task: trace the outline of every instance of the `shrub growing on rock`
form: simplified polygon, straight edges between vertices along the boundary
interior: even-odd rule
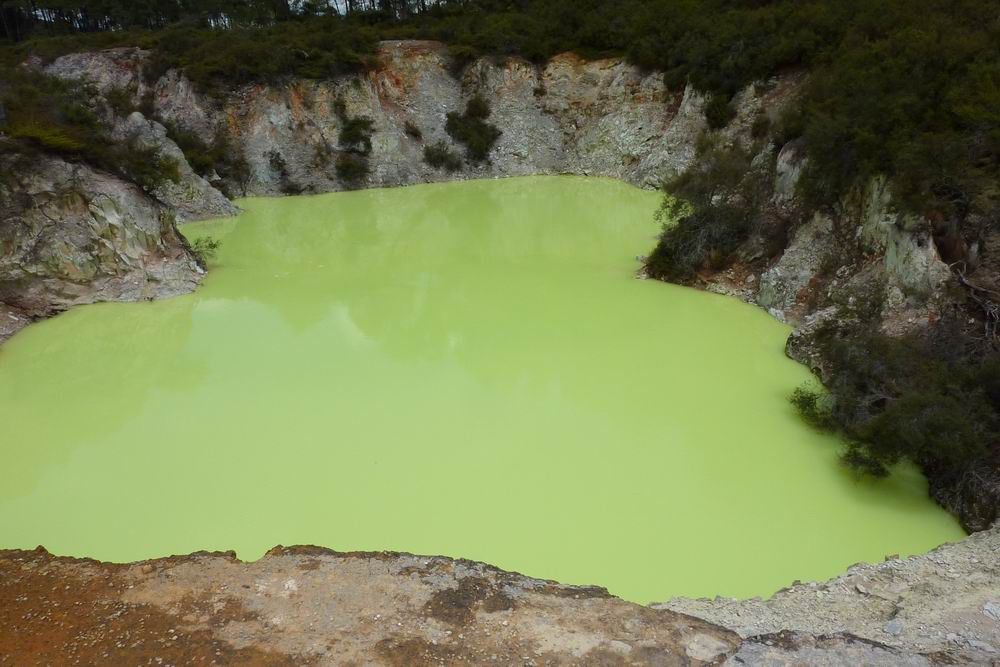
[[[730,263],[734,252],[752,235],[760,231],[761,204],[767,175],[751,167],[749,154],[741,148],[721,149],[712,147],[707,149],[696,165],[664,185],[664,198],[657,215],[662,231],[658,242],[646,261],[646,270],[655,278],[680,281],[690,280],[701,268],[720,269]]]
[[[720,129],[725,127],[736,117],[736,110],[729,97],[723,94],[716,93],[711,96],[705,108],[705,115],[709,128],[714,129]]]
[[[827,381],[828,397],[815,390],[798,389],[790,400],[807,422],[840,433],[848,441],[843,457],[846,464],[861,473],[881,477],[887,475],[892,465],[906,458],[926,468],[961,466],[973,460],[998,443],[1000,428],[1000,352],[989,353],[983,358],[969,352],[977,343],[958,331],[939,324],[931,338],[894,338],[869,330],[835,334],[821,329],[815,337]]]
[[[460,169],[462,165],[462,159],[450,150],[444,141],[439,141],[433,144],[425,146],[423,153],[424,161],[431,166],[438,169],[444,169],[450,172],[454,172]]]
[[[130,89],[119,87],[114,87],[105,92],[104,97],[109,107],[116,116],[123,117],[127,116],[137,109],[134,99],[136,91],[134,87]]]
[[[348,114],[345,103],[342,99],[338,99],[333,102],[333,109],[341,123],[339,138],[339,147],[343,152],[338,157],[335,163],[335,171],[339,179],[351,186],[356,185],[371,173],[367,157],[370,153],[372,148],[371,138],[374,130],[374,121],[366,117],[353,117]]]
[[[286,162],[282,155],[276,151],[271,151],[268,155],[268,160],[270,168],[277,173],[280,190],[286,194],[298,194],[302,192],[302,188],[292,179]]]
[[[448,113],[445,128],[450,136],[465,146],[468,159],[473,162],[480,163],[488,160],[490,150],[502,133],[496,126],[485,121],[491,114],[488,102],[481,95],[476,95],[468,101],[464,113],[460,114],[453,112]]]
[[[0,68],[0,103],[6,111],[0,130],[9,137],[6,149],[19,152],[39,151],[58,155],[68,160],[84,162],[132,181],[151,192],[167,180],[179,181],[178,163],[171,158],[163,155],[157,149],[129,141],[112,141],[98,111],[102,102],[94,87],[78,81],[67,81],[25,68]]]
[[[371,119],[364,117],[345,117],[340,131],[339,142],[341,148],[361,155],[366,155],[370,154],[372,147],[371,139],[375,123]]]
[[[214,258],[221,245],[220,240],[207,236],[198,238],[189,244],[191,251],[203,266],[210,260]]]
[[[175,183],[180,182],[180,172],[178,162],[172,157],[163,155],[157,148],[150,146],[141,146],[130,142],[125,149],[116,152],[115,162],[118,172],[141,187],[148,192],[152,192],[169,181]]]
[[[286,77],[325,78],[361,71],[371,64],[377,38],[370,29],[330,17],[319,17],[305,22],[291,21],[254,27],[240,26],[222,30],[183,25],[169,28],[159,36],[145,67],[144,76],[150,84],[171,69],[183,68],[187,77],[203,92],[215,96],[224,96],[232,87],[254,82],[278,83]]]
[[[343,153],[338,156],[335,165],[335,170],[338,177],[343,181],[351,185],[355,185],[365,178],[369,173],[370,169],[367,161],[364,157],[350,153]]]
[[[795,388],[789,400],[800,416],[808,423],[818,428],[829,428],[833,424],[831,412],[830,397],[822,389],[808,383]]]

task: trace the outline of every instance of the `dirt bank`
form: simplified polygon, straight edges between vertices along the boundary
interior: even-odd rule
[[[533,579],[476,562],[390,553],[338,553],[312,547],[276,548],[259,561],[245,564],[230,554],[202,553],[130,564],[114,564],[52,556],[45,551],[0,551],[0,665],[97,664],[166,665],[207,664],[282,665],[787,665],[859,665],[1000,664],[1000,531],[994,529],[920,557],[856,569],[826,584],[799,585],[766,602],[675,601],[649,608],[619,600],[600,588],[574,587]],[[711,620],[702,620],[677,610],[689,611]]]

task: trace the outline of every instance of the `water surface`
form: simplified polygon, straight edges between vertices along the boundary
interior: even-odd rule
[[[731,299],[632,277],[637,261],[654,244],[656,195],[608,180],[549,177],[445,184],[306,197],[248,200],[239,219],[189,225],[186,234],[220,237],[223,245],[202,288],[192,295],[155,303],[105,304],[80,308],[25,330],[0,349],[0,548],[45,546],[56,553],[123,561],[201,550],[235,549],[243,559],[257,558],[271,545],[309,543],[344,550],[397,550],[464,557],[567,583],[598,584],[640,603],[676,595],[766,595],[794,580],[830,577],[853,562],[921,551],[962,535],[955,522],[926,497],[925,481],[906,468],[886,483],[859,483],[836,463],[838,443],[800,424],[785,399],[809,374],[781,353],[788,329],[759,310]]]

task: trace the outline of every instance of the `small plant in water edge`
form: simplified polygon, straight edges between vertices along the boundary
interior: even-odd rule
[[[192,252],[201,264],[205,264],[210,260],[214,259],[222,242],[209,236],[205,236],[196,239],[190,243],[190,248]]]

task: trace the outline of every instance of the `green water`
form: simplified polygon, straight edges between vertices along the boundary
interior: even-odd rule
[[[802,426],[785,399],[809,374],[781,353],[788,329],[755,307],[694,290],[634,279],[635,255],[653,246],[655,195],[609,180],[547,177],[434,185],[308,197],[247,200],[241,218],[189,225],[186,234],[219,237],[224,243],[202,288],[192,295],[154,303],[98,305],[80,308],[25,330],[0,349],[0,548],[45,546],[56,553],[123,561],[194,551],[232,549],[251,560],[275,544],[318,544],[341,550],[397,550],[464,557],[567,583],[602,585],[627,598],[646,603],[676,595],[766,595],[795,579],[828,578],[851,563],[924,550],[962,536],[956,522],[926,499],[925,482],[910,469],[883,483],[859,483],[837,464],[837,442]]]

